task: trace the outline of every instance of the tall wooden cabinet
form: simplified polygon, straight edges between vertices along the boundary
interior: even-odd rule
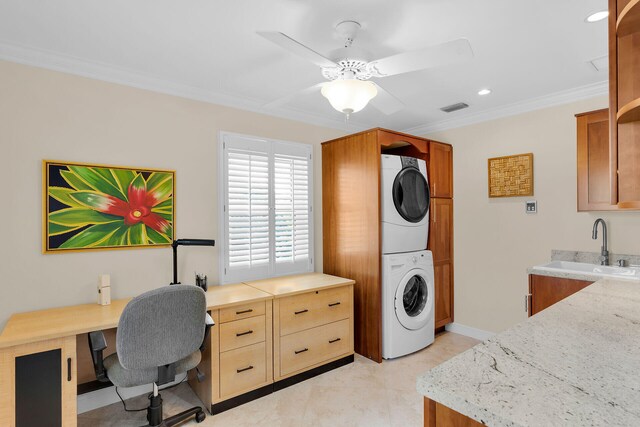
[[[611,142],[610,147],[611,169],[611,204],[617,204],[623,208],[640,208],[640,0],[609,0],[609,50],[610,72],[610,125]]]
[[[428,167],[431,191],[430,226],[428,249],[432,251],[434,260],[435,298],[435,327],[440,328],[453,321],[454,316],[453,277],[453,173],[453,151],[451,145],[430,141],[429,146],[429,160]]]
[[[451,175],[452,155],[451,146],[385,129],[377,128],[322,143],[323,233],[324,273],[355,279],[354,292],[354,344],[356,352],[377,362],[382,361],[382,334],[381,313],[382,307],[381,262],[380,166],[382,153],[416,157],[427,161],[432,198],[429,247],[434,253],[435,274],[436,328],[453,320],[452,207],[452,182]],[[432,149],[435,157],[431,160]]]

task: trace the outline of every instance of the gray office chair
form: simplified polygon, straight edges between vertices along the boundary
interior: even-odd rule
[[[147,292],[133,299],[128,303],[120,317],[116,338],[116,353],[103,358],[103,351],[107,346],[104,335],[101,331],[89,333],[89,343],[97,379],[104,382],[111,381],[116,387],[129,387],[153,383],[153,392],[149,397],[150,403],[147,409],[148,426],[172,426],[194,416],[197,422],[201,422],[207,417],[201,407],[192,408],[163,420],[162,399],[158,391],[158,386],[174,381],[177,375],[196,368],[200,361],[206,337],[213,322],[206,312],[206,299],[204,291],[198,287],[185,285],[172,285]],[[203,377],[198,371],[198,380],[202,381]]]

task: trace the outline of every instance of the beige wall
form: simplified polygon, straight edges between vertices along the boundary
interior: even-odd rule
[[[176,224],[177,238],[218,238],[217,173],[217,138],[220,130],[313,144],[315,156],[316,270],[322,271],[320,142],[344,134],[339,131],[98,81],[21,65],[0,61],[0,180],[3,190],[0,224],[3,230],[0,245],[0,329],[11,313],[94,301],[98,275],[109,272],[112,277],[112,295],[115,299],[130,296],[170,283],[171,275],[171,248],[105,251],[45,255],[41,254],[41,160],[48,159],[168,169],[176,169]],[[194,270],[208,274],[210,283],[218,283],[218,250],[209,248],[181,248],[179,260],[182,280],[192,282]]]
[[[524,296],[528,291],[526,267],[549,261],[551,248],[599,252],[600,243],[591,239],[592,223],[600,216],[608,223],[610,250],[616,253],[640,254],[640,212],[576,213],[576,128],[574,114],[607,107],[607,98],[597,98],[442,132],[429,136],[454,145],[455,307],[455,323],[495,332],[502,330],[526,318],[524,307]],[[487,195],[487,158],[528,152],[534,153],[535,198],[538,202],[538,214],[525,215],[524,198],[489,199]]]

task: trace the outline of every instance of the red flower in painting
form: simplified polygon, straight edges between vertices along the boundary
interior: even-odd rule
[[[143,180],[135,180],[129,185],[128,192],[128,203],[110,195],[105,195],[101,203],[96,207],[99,211],[104,213],[123,217],[126,225],[130,226],[142,222],[147,226],[161,233],[166,233],[170,226],[169,222],[150,210],[161,201],[156,199],[156,194],[148,192]]]

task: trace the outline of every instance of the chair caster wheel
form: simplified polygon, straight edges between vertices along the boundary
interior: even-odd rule
[[[206,415],[204,411],[199,411],[201,412],[196,413],[195,418],[196,422],[199,423],[203,422],[206,418]]]

